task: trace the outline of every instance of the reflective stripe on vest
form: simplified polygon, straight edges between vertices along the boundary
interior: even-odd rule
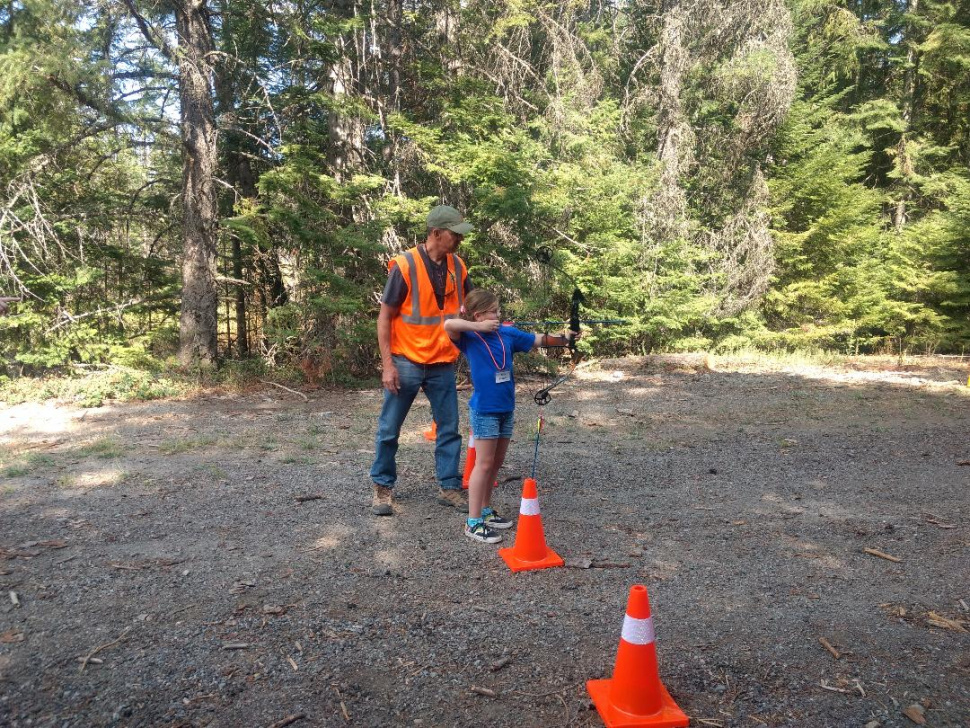
[[[450,314],[431,316],[422,316],[420,291],[418,281],[418,273],[413,255],[409,250],[402,254],[407,261],[409,272],[409,293],[411,300],[411,315],[406,315],[402,313],[401,317],[406,323],[418,325],[438,325],[444,320],[456,318],[456,314]],[[459,313],[464,309],[463,296],[464,280],[458,281],[459,276],[463,271],[459,267],[453,255],[448,255],[450,266],[447,270],[447,274],[451,276],[455,284],[458,301]],[[447,291],[447,279],[445,288]]]
[[[652,618],[641,619],[635,618],[625,615],[621,635],[622,639],[627,642],[634,645],[647,645],[655,642],[655,633]]]

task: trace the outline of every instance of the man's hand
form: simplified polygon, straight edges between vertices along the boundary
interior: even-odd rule
[[[398,395],[400,383],[398,370],[392,362],[387,362],[383,365],[382,378],[383,387],[393,395]]]

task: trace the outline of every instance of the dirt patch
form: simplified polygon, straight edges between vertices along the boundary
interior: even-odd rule
[[[965,369],[933,363],[912,368],[774,367],[697,357],[610,360],[581,368],[546,407],[538,473],[546,537],[568,567],[512,575],[494,550],[461,537],[460,515],[435,503],[431,446],[420,435],[431,419],[427,406],[413,409],[402,440],[396,517],[370,517],[368,478],[379,392],[315,391],[308,402],[279,390],[86,410],[52,405],[21,405],[0,410],[3,479],[0,500],[0,724],[15,726],[268,726],[300,715],[294,726],[597,726],[584,683],[611,673],[629,585],[644,582],[651,595],[663,681],[696,726],[849,726],[970,725],[970,490],[970,399]],[[517,512],[521,479],[532,469],[535,382],[522,382],[520,415],[498,503],[507,515]]]

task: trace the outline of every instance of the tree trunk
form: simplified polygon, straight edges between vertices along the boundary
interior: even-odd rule
[[[911,37],[912,24],[906,32],[907,54],[902,104],[901,111],[904,125],[904,129],[897,147],[896,166],[902,188],[892,214],[893,229],[898,233],[902,232],[907,219],[907,203],[909,195],[909,181],[913,174],[912,160],[908,148],[908,139],[913,117],[917,64],[916,40]],[[907,4],[907,14],[917,13],[919,0],[910,0]]]
[[[334,103],[329,116],[329,135],[331,143],[329,161],[337,181],[345,181],[363,167],[364,158],[363,123],[358,113],[347,109],[349,99],[359,94],[355,69],[355,60],[358,65],[362,61],[357,56],[357,46],[352,35],[340,35],[334,39],[336,56],[328,71],[330,89]],[[335,6],[335,11],[351,19],[357,15],[357,0],[343,0]]]
[[[684,116],[680,97],[684,78],[690,61],[684,38],[687,16],[680,0],[667,0],[663,4],[663,26],[661,35],[662,59],[658,105],[658,138],[657,155],[661,165],[660,187],[653,203],[655,211],[654,230],[660,240],[672,240],[685,235],[686,197],[681,182],[684,164],[692,157],[693,134]]]
[[[217,135],[213,98],[213,77],[209,53],[214,50],[206,0],[188,0],[175,3],[176,26],[179,43],[178,59],[181,126],[184,154],[182,194],[183,214],[183,284],[180,323],[179,362],[184,365],[199,364],[207,366],[215,364],[218,353],[217,345],[218,307],[216,255],[218,208],[214,179],[217,171]]]

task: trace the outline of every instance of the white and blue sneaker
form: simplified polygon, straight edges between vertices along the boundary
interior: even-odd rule
[[[502,517],[494,509],[490,508],[487,511],[483,508],[483,519],[486,526],[490,529],[504,530],[513,527],[513,522],[512,521]]]
[[[464,534],[469,538],[483,543],[487,543],[491,544],[501,542],[503,537],[486,526],[484,520],[478,519],[469,523],[470,519],[466,519]]]

